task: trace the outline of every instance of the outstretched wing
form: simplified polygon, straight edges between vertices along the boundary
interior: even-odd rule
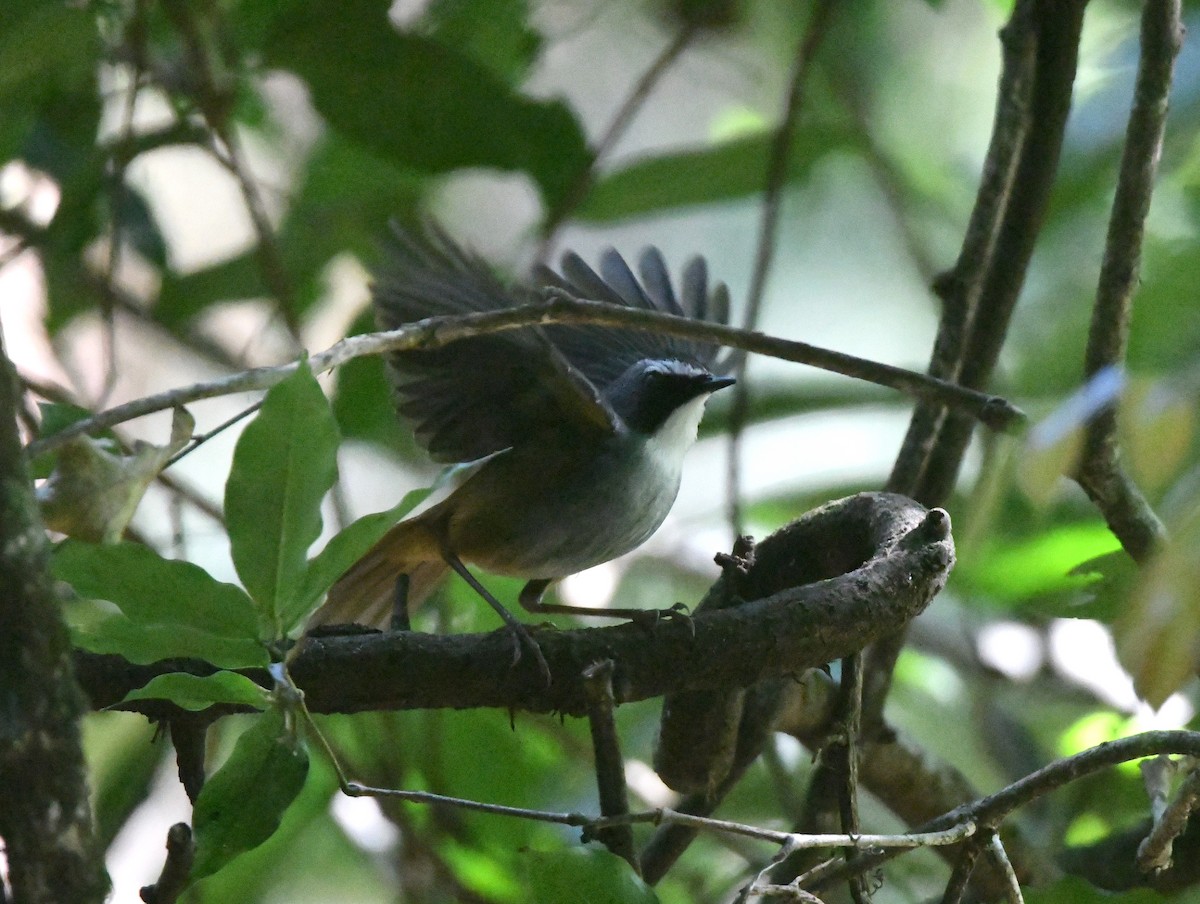
[[[639,262],[640,282],[623,258],[611,248],[602,255],[599,274],[571,251],[563,255],[560,274],[541,266],[534,276],[542,288],[552,287],[579,298],[672,314],[721,324],[728,323],[729,293],[723,282],[710,287],[705,259],[695,256],[685,267],[678,295],[659,249],[650,246],[642,252]],[[543,330],[571,364],[602,391],[633,364],[646,359],[680,359],[719,373],[719,346],[650,332],[601,327],[552,325]]]
[[[615,430],[615,415],[590,381],[537,329],[518,329],[463,339],[439,349],[396,352],[388,356],[387,365],[401,415],[413,421],[416,436],[435,460],[449,462],[471,461],[543,437],[546,431],[569,430],[599,439]],[[461,248],[432,224],[419,233],[393,226],[394,240],[386,247],[384,263],[376,270],[372,293],[379,327],[387,330],[430,317],[507,309],[528,300],[505,287],[482,260]]]

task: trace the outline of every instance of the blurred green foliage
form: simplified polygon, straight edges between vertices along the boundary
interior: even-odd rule
[[[159,346],[208,369],[250,365],[211,325],[235,303],[266,299],[298,351],[332,307],[331,273],[346,259],[370,265],[387,221],[436,211],[464,174],[517,177],[532,200],[528,239],[564,204],[579,238],[609,228],[712,231],[712,254],[736,231],[749,249],[787,70],[810,8],[797,0],[620,0],[598,5],[579,0],[432,0],[414,13],[381,0],[5,1],[0,34],[0,231],[35,260],[46,291],[45,330],[68,360],[74,330],[116,311],[148,329],[113,367]],[[1144,574],[1131,568],[1083,495],[1060,475],[1072,462],[985,439],[950,506],[959,539],[959,571],[916,629],[897,675],[889,718],[923,748],[957,766],[987,792],[1072,749],[1148,724],[1105,649],[1052,651],[1057,620],[1088,617],[1116,627],[1116,646],[1142,697],[1196,722],[1200,463],[1195,413],[1200,395],[1200,256],[1197,252],[1200,79],[1192,41],[1182,55],[1130,340],[1131,387],[1122,407],[1131,466],[1176,533],[1171,548]],[[771,293],[764,319],[800,339],[832,317],[897,335],[937,314],[921,284],[953,262],[974,194],[995,95],[999,29],[1010,3],[876,1],[838,4],[811,74],[786,170],[779,270],[794,278]],[[251,827],[235,826],[205,869],[254,846],[189,891],[184,901],[514,901],[591,900],[726,901],[772,854],[767,846],[704,834],[654,892],[568,831],[502,817],[381,802],[375,816],[400,830],[390,841],[331,807],[337,782],[318,756],[305,782],[299,749],[274,747],[266,716],[246,731],[245,754],[287,788]],[[261,490],[225,507],[240,577],[269,615],[267,628],[239,622],[233,654],[222,631],[189,647],[199,614],[179,615],[178,597],[237,612],[246,594],[184,565],[155,557],[155,582],[124,586],[155,630],[114,649],[260,662],[259,639],[279,640],[315,600],[303,580],[334,462],[336,434],[407,465],[421,460],[409,435],[396,424],[377,365],[361,360],[344,368],[331,388],[332,419],[310,376],[289,422],[248,427],[238,477]],[[1095,0],[1089,9],[1082,72],[1056,192],[995,386],[1040,418],[1077,388],[1137,50],[1135,3]],[[513,805],[594,812],[589,739],[578,722],[491,712],[420,712],[321,719],[320,724],[356,779]],[[274,229],[226,256],[182,264],[179,220],[150,170],[171,151],[200,149],[230,184],[248,149],[264,149],[257,180]],[[853,417],[888,458],[897,433],[873,425],[905,416],[908,403],[867,385],[772,378],[752,386],[751,430],[829,421],[828,445]],[[87,728],[98,823],[108,841],[150,797],[162,751],[127,717],[103,712]],[[1102,839],[1141,820],[1146,808],[1136,779],[1124,772],[1093,777],[1024,814],[1026,831],[1049,850]],[[886,463],[866,473],[799,475],[785,447],[748,467],[783,475],[746,502],[755,530],[770,531],[821,501],[884,483]],[[718,815],[773,827],[789,827],[812,767],[809,753],[783,738],[767,763],[757,763]],[[596,137],[657,52],[687,27],[697,30],[642,116],[661,118],[597,164]],[[625,573],[621,598],[694,603],[709,575],[649,557]],[[648,769],[658,706],[638,703],[617,713],[639,807],[659,799]],[[875,901],[917,901],[938,894],[948,869],[932,856],[891,867]],[[456,586],[418,624],[429,630],[491,630],[492,615]],[[1157,901],[1145,891],[1109,898],[1078,878],[1030,894],[1030,902]],[[678,138],[667,126],[692,94],[714,99],[701,124]],[[1035,652],[1020,668],[990,628],[1024,628]],[[104,553],[117,585],[150,553],[120,545]],[[312,473],[298,502],[277,463],[293,452]],[[66,546],[59,576],[84,584],[99,566]],[[899,828],[880,801],[865,801],[864,829]],[[848,210],[870,212],[837,235],[805,234]],[[928,359],[928,334],[890,352],[914,367]],[[194,208],[181,216],[218,246],[221,230]],[[483,216],[501,202],[487,181],[469,201]],[[107,272],[113,238],[138,276]],[[880,291],[865,297],[839,293],[866,272]],[[198,194],[203,203],[246,205],[236,190]],[[226,719],[213,731],[226,751],[243,724]],[[1063,665],[1073,657],[1100,665],[1089,681]],[[359,287],[352,330],[371,328]],[[49,217],[36,199],[48,184],[56,194]],[[293,501],[306,513],[303,526],[279,510]],[[805,259],[805,240],[837,254]],[[565,71],[588,83],[565,88],[554,81]],[[498,580],[492,587],[507,600],[516,588]],[[804,265],[822,269],[819,292]],[[224,475],[203,491],[217,499]]]

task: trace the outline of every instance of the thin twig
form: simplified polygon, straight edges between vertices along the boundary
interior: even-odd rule
[[[842,660],[842,675],[840,685],[840,713],[843,736],[835,748],[841,780],[837,789],[842,831],[856,836],[859,832],[858,789],[859,744],[862,721],[863,656],[860,651]],[[855,874],[848,878],[851,899],[857,904],[865,904],[867,895],[862,874]],[[845,856],[851,860],[854,853],[848,851]]]
[[[118,141],[108,159],[110,187],[110,242],[101,279],[102,290],[100,297],[103,351],[105,371],[101,392],[96,401],[96,407],[103,407],[109,400],[117,380],[117,343],[114,304],[114,291],[123,245],[122,234],[125,230],[125,210],[129,193],[126,176],[131,158],[115,149],[129,145],[133,132],[137,102],[145,69],[146,7],[144,0],[135,4],[125,31],[125,42],[130,46],[129,55],[134,63],[124,103]]]
[[[917,830],[924,832],[947,828],[972,820],[982,827],[996,828],[1015,810],[1072,782],[1121,763],[1163,754],[1200,756],[1200,732],[1172,730],[1147,732],[1098,745],[1073,756],[1058,760],[1030,774],[989,796],[964,804],[925,823]],[[841,880],[849,868],[843,863],[834,862],[813,871],[812,886],[819,889]],[[860,856],[852,868],[859,870],[875,868],[892,856],[886,853]]]
[[[549,258],[558,229],[586,197],[594,182],[600,163],[606,158],[661,79],[688,46],[697,33],[697,28],[690,22],[683,26],[652,62],[634,85],[598,141],[588,163],[580,172],[559,203],[550,211],[542,229],[543,236],[535,256],[536,262],[545,263]]]
[[[1085,357],[1085,373],[1088,378],[1106,367],[1121,366],[1125,359],[1134,292],[1137,286],[1145,228],[1164,136],[1174,64],[1182,43],[1181,0],[1146,0],[1141,22],[1141,52],[1133,102],[1127,129]],[[1103,514],[1110,528],[1135,561],[1145,561],[1165,538],[1165,527],[1120,464],[1117,437],[1117,413],[1115,403],[1094,417],[1087,426],[1077,481]]]
[[[1024,904],[1024,900],[1016,873],[1003,845],[1000,835],[996,832],[990,840],[988,849],[990,855],[997,866],[1004,881],[1005,894],[1009,904]]]
[[[612,679],[614,668],[613,660],[607,659],[588,666],[583,672],[583,683],[588,702],[588,717],[593,746],[594,759],[601,814],[605,817],[623,816],[629,812],[624,766],[614,715],[616,704],[613,695]],[[640,872],[633,842],[632,826],[624,824],[598,830],[594,835],[613,853],[625,859],[636,872]]]
[[[942,904],[961,904],[980,852],[979,842],[969,842],[964,844],[958,858],[955,862],[953,869],[942,898]]]
[[[1179,790],[1174,800],[1155,816],[1152,830],[1138,847],[1137,860],[1139,868],[1146,872],[1159,872],[1171,867],[1173,842],[1185,829],[1193,810],[1200,806],[1200,766],[1192,771]]]
[[[180,0],[171,0],[165,4],[165,9],[184,40],[194,81],[193,97],[211,132],[210,139],[205,145],[215,160],[230,172],[237,183],[257,239],[255,250],[264,282],[274,297],[279,312],[292,339],[300,343],[300,328],[295,309],[295,294],[276,234],[248,165],[230,115],[234,87],[221,82],[213,68],[210,50],[196,21],[193,6]]]
[[[504,330],[547,324],[586,324],[656,332],[720,344],[820,368],[886,386],[919,398],[933,398],[972,414],[994,429],[1009,430],[1025,423],[1024,413],[1003,399],[950,384],[925,375],[800,342],[768,336],[764,334],[651,311],[552,294],[546,300],[503,310],[456,316],[433,317],[390,331],[349,337],[308,360],[314,372],[324,372],[359,357],[390,352],[439,348],[455,341]],[[180,405],[235,393],[266,389],[287,378],[299,365],[292,363],[258,368],[144,397],[96,414],[30,446],[30,454],[40,454],[61,446],[68,438]]]
[[[760,217],[756,256],[742,326],[751,331],[757,326],[767,279],[775,252],[781,201],[793,139],[813,59],[827,31],[835,0],[818,0],[811,13],[808,25],[797,47],[783,113],[772,140]],[[737,379],[728,418],[727,487],[727,515],[734,537],[742,534],[741,494],[741,438],[749,415],[749,384],[744,378],[747,357],[743,350],[735,353],[732,363]]]
[[[259,400],[247,406],[207,432],[193,436],[187,446],[170,458],[164,466],[164,469],[173,465],[208,441],[259,410],[262,406],[263,402]]]

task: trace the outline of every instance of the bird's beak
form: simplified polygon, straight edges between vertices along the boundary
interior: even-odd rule
[[[737,379],[730,377],[720,377],[710,374],[705,378],[704,391],[709,393],[713,393],[719,390],[734,385]]]

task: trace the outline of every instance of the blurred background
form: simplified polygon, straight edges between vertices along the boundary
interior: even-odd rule
[[[0,306],[6,349],[36,397],[96,409],[257,365],[280,363],[370,328],[367,281],[389,218],[431,217],[511,279],[569,247],[593,263],[608,245],[630,256],[653,243],[677,272],[695,254],[729,287],[740,323],[758,249],[768,154],[813,5],[799,0],[532,0],[306,3],[9,0],[0,24],[0,255]],[[1130,468],[1187,546],[1149,589],[1109,559],[1100,588],[1068,573],[1120,548],[1080,490],[1061,478],[1068,442],[1037,449],[1012,438],[977,438],[951,507],[960,562],[949,587],[915,623],[886,713],[892,724],[987,793],[1057,756],[1146,727],[1195,726],[1194,639],[1200,627],[1196,412],[1200,373],[1198,214],[1200,59],[1193,40],[1183,46],[1135,314],[1125,410]],[[776,246],[757,329],[924,371],[940,312],[929,282],[955,260],[978,184],[994,111],[1005,0],[834,3],[804,85],[782,191]],[[785,362],[751,358],[739,486],[729,485],[728,399],[714,399],[672,517],[641,551],[563,582],[559,594],[572,603],[656,606],[696,602],[717,573],[711,557],[731,544],[730,499],[738,499],[745,532],[761,537],[820,503],[884,484],[905,431],[912,401],[888,390]],[[272,840],[190,891],[186,901],[518,901],[526,852],[574,846],[574,833],[497,817],[341,799],[329,768],[316,762],[306,790]],[[1138,4],[1096,0],[1088,8],[1075,99],[1057,187],[994,388],[1040,419],[1076,390],[1138,50]],[[574,720],[476,711],[375,714],[323,719],[352,774],[368,782],[554,810],[595,811],[587,728]],[[157,876],[167,826],[189,816],[170,750],[140,716],[99,712],[85,726],[99,819],[120,904]],[[323,379],[343,432],[339,486],[328,503],[326,537],[358,515],[387,508],[438,473],[394,417],[378,361],[358,360]],[[219,505],[239,427],[233,425],[179,461],[147,495],[130,526],[135,537],[234,581]],[[1031,837],[1085,846],[1137,819],[1144,807],[1135,769],[1027,819]],[[785,829],[811,766],[811,753],[783,734],[717,815]],[[661,901],[725,901],[772,852],[751,842],[703,836],[658,889]],[[618,711],[635,808],[673,801],[649,765],[659,704],[648,701]],[[1133,666],[1119,664],[1110,626],[1131,593],[1166,601],[1170,615]],[[948,869],[930,854],[897,860],[875,901],[921,901],[938,892]],[[493,629],[494,615],[454,584],[417,627],[453,632]],[[255,398],[236,394],[189,405],[202,435],[244,410]],[[121,425],[123,438],[166,442],[166,413]],[[901,827],[883,806],[865,802],[868,832]],[[212,731],[213,763],[238,734],[237,718]],[[1182,658],[1183,679],[1155,677],[1153,663]],[[517,586],[496,581],[502,600]]]

